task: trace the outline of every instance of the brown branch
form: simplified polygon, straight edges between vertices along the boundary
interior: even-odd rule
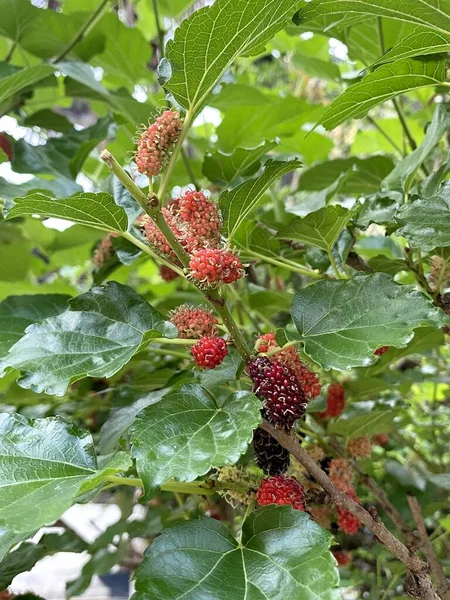
[[[420,506],[415,496],[407,496],[408,503],[419,533],[422,543],[421,549],[429,565],[436,582],[437,590],[442,600],[450,600],[450,587],[442,566],[436,555],[435,551],[429,538],[427,533]]]
[[[402,542],[389,531],[376,513],[376,509],[369,512],[335,487],[325,472],[321,469],[301,446],[294,431],[287,432],[276,428],[265,420],[261,426],[268,432],[303,465],[329,495],[334,504],[348,511],[367,527],[388,550],[408,568],[409,595],[424,600],[438,600],[428,573],[428,565],[413,552],[408,549]]]

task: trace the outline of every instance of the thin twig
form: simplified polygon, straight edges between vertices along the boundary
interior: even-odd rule
[[[407,496],[408,503],[422,542],[422,551],[429,565],[436,582],[437,591],[441,598],[441,600],[450,600],[450,588],[442,566],[436,555],[433,547],[427,533],[420,506],[415,496]]]
[[[361,477],[361,483],[370,490],[388,516],[400,532],[406,537],[408,546],[411,547],[416,540],[408,525],[401,515],[390,501],[386,494],[376,483],[376,482],[363,471],[355,460],[351,459],[349,461],[354,469],[358,472]],[[330,444],[339,455],[344,456],[345,453],[333,436],[330,436]]]

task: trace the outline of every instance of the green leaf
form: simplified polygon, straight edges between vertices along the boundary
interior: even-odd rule
[[[170,77],[163,82],[164,88],[176,101],[180,106],[194,114],[198,111],[213,88],[237,57],[260,52],[266,42],[285,26],[298,4],[298,0],[218,0],[210,7],[206,7],[196,11],[176,29],[174,39],[167,42],[165,57],[161,62],[159,68],[160,77],[168,72]]]
[[[139,413],[145,408],[151,404],[158,402],[167,393],[167,389],[158,390],[142,396],[126,388],[119,393],[120,402],[127,405],[112,409],[101,429],[99,443],[99,449],[102,454],[111,453],[122,436],[132,424]]]
[[[428,480],[432,482],[436,486],[446,490],[450,490],[450,473],[442,473],[438,474],[428,474]]]
[[[227,108],[224,118],[217,129],[218,143],[222,150],[231,153],[238,147],[249,147],[258,145],[263,137],[270,139],[278,137],[284,142],[289,143],[292,137],[298,136],[296,153],[301,153],[303,144],[309,144],[305,138],[307,133],[301,127],[318,120],[324,111],[323,107],[310,105],[304,99],[291,96],[281,97],[277,94],[262,94],[254,88],[236,85],[225,87],[219,98],[211,97],[211,104],[220,106],[226,102],[220,102],[223,93],[226,98],[232,96],[231,108]],[[236,88],[234,95],[230,91]]]
[[[450,51],[450,32],[446,33],[435,31],[421,27],[417,27],[411,34],[405,37],[389,51],[372,64],[372,67],[379,64],[395,61],[402,59],[411,58],[417,56],[423,56],[433,54],[442,54]]]
[[[218,182],[223,183],[228,186],[237,179],[255,174],[260,165],[260,160],[268,152],[272,149],[277,146],[278,142],[266,140],[261,144],[253,148],[237,148],[231,153],[224,153],[220,151],[205,156],[202,169],[203,175],[213,182]]]
[[[256,206],[259,200],[274,182],[286,174],[300,167],[301,163],[296,159],[289,161],[279,161],[269,160],[265,163],[263,171],[257,178],[247,181],[235,187],[229,191],[222,192],[219,198],[219,202],[223,217],[223,226],[225,234],[231,239],[235,235],[242,223]]]
[[[0,414],[0,525],[16,532],[29,532],[52,523],[68,508],[72,505],[81,485],[91,479],[98,483],[99,474],[91,434],[58,417],[30,420],[19,414]]]
[[[370,109],[401,94],[423,87],[436,86],[445,81],[445,61],[433,58],[425,58],[423,59],[410,59],[402,60],[379,67],[374,72],[367,75],[359,82],[351,86],[335,100],[331,104],[319,122],[329,131],[348,119],[363,118]]]
[[[47,553],[46,547],[29,542],[25,542],[20,545],[18,549],[8,554],[4,560],[0,562],[0,589],[6,590],[16,575],[25,572],[30,571],[38,561],[42,559]]]
[[[82,167],[89,154],[102,140],[114,138],[116,133],[116,125],[110,115],[100,119],[93,126],[77,131],[73,129],[71,133],[58,138],[49,139],[45,145],[32,145],[23,140],[19,140],[13,145],[14,156],[12,162],[12,169],[19,173],[49,174],[55,177],[62,177],[68,179],[75,179]]]
[[[126,232],[128,228],[128,219],[124,208],[118,206],[110,195],[106,193],[83,193],[67,198],[55,198],[43,193],[35,192],[21,198],[15,198],[12,203],[6,204],[6,218],[11,219],[17,217],[32,216],[36,215],[44,217],[55,217],[64,219],[105,231],[121,233]]]
[[[295,240],[324,250],[329,251],[335,243],[340,233],[347,225],[353,215],[353,211],[338,205],[324,207],[303,217],[296,217],[285,226],[277,232],[276,238]]]
[[[55,72],[53,66],[42,64],[37,64],[23,69],[13,74],[8,77],[4,77],[0,82],[0,103],[11,97],[15,94],[24,89],[34,85]]]
[[[359,415],[349,418],[341,417],[328,425],[327,432],[331,434],[339,434],[347,439],[364,436],[370,436],[381,433],[389,433],[397,430],[397,426],[393,419],[398,415],[398,411],[392,410],[372,410],[364,414]]]
[[[150,545],[136,573],[136,600],[162,600],[183,598],[187,600],[253,600],[266,598],[272,600],[311,600],[316,597],[325,600],[338,600],[341,596],[337,588],[338,576],[334,561],[328,549],[332,539],[331,534],[312,521],[307,514],[287,506],[271,506],[258,509],[249,515],[243,526],[242,541],[238,542],[224,524],[211,518],[203,518],[187,522],[166,530]]]
[[[373,353],[381,345],[404,347],[412,337],[414,329],[422,325],[430,325],[438,327],[446,321],[445,315],[430,302],[426,297],[411,286],[396,284],[389,275],[377,273],[358,275],[349,280],[333,281],[320,281],[298,292],[294,298],[291,309],[291,313],[296,326],[304,341],[306,354],[325,369],[345,370],[358,366],[367,366],[377,360]]]
[[[344,194],[367,194],[378,192],[382,180],[392,171],[394,164],[391,159],[385,156],[372,156],[372,157],[361,159],[353,157],[346,159],[337,159],[320,163],[303,172],[300,179],[300,189],[305,191],[308,190],[321,190],[333,185],[338,178],[343,174],[347,174],[340,188]]]
[[[430,198],[422,198],[415,196],[412,197],[409,203],[403,205],[399,210],[396,217],[397,222],[402,226],[395,232],[406,238],[410,246],[421,248],[426,251],[430,251],[437,247],[443,247],[450,246],[450,185],[447,184],[442,187],[441,193]]]
[[[8,553],[11,548],[20,542],[30,537],[35,533],[34,531],[17,533],[7,529],[0,526],[0,565],[1,567],[1,562]]]
[[[294,66],[301,72],[305,73],[310,76],[332,81],[338,81],[340,78],[340,71],[338,65],[315,57],[305,55],[300,53],[296,53],[292,60]]]
[[[394,2],[388,0],[314,0],[305,4],[296,15],[296,23],[307,21],[325,15],[336,15],[344,13],[345,17],[353,14],[374,15],[408,22],[446,33],[450,31],[450,0],[411,0],[403,2]]]
[[[186,384],[167,393],[160,401],[145,408],[137,417],[131,431],[132,451],[137,463],[137,470],[143,481],[147,496],[158,486],[171,479],[189,482],[206,473],[212,468],[235,463],[241,454],[245,453],[253,432],[261,420],[260,412],[261,403],[251,392],[236,392],[223,403],[218,405],[214,397],[206,390],[196,385]]]
[[[450,127],[450,114],[447,110],[445,105],[437,105],[433,117],[432,121],[420,146],[398,163],[388,176],[381,183],[382,190],[408,191],[414,178],[416,173],[420,166]]]
[[[170,323],[131,288],[116,282],[109,282],[69,301],[69,310],[58,316],[49,318],[28,328],[25,335],[13,346],[1,366],[14,368],[22,372],[21,387],[62,397],[70,383],[86,376],[97,377],[110,377],[126,364],[142,345],[157,336],[176,337],[176,328]]]
[[[27,327],[33,323],[40,321],[48,317],[59,315],[67,309],[67,303],[71,296],[55,294],[36,294],[38,295],[20,296],[11,296],[4,300],[0,304],[0,358],[3,358],[11,347],[22,337]]]
[[[113,109],[122,113],[133,126],[139,125],[148,119],[150,112],[155,109],[154,105],[138,102],[132,96],[125,93],[113,93],[106,89],[95,77],[93,68],[87,64],[73,61],[57,63],[57,68],[68,77],[65,82],[65,88],[67,96],[84,97],[105,100]]]

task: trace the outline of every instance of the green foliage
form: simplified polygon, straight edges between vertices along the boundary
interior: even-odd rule
[[[306,514],[296,512],[288,507],[267,507],[254,512],[243,525],[242,539],[238,542],[224,525],[215,520],[206,518],[181,525],[164,533],[149,549],[137,573],[136,586],[138,600],[161,599],[183,594],[187,598],[241,599],[248,593],[262,595],[278,600],[287,597],[305,600],[316,594],[327,600],[339,599],[339,591],[334,588],[337,582],[336,572],[328,548],[330,541],[329,534],[310,520]],[[216,583],[217,579],[222,583],[219,587]]]
[[[157,0],[32,2],[28,0],[0,0],[0,108],[5,131],[0,132],[0,587],[15,590],[15,577],[57,552],[87,553],[81,575],[66,583],[66,597],[82,596],[94,578],[125,566],[135,572],[135,600],[260,600],[336,600],[342,596],[402,600],[407,597],[406,572],[430,582],[417,556],[429,562],[426,539],[410,544],[417,528],[405,496],[416,495],[437,560],[428,563],[437,598],[447,596],[441,580],[450,577],[446,536],[448,532],[450,394],[448,333],[450,329],[449,79],[450,0],[214,0]],[[228,355],[213,369],[199,369],[194,359],[201,321],[175,327],[173,311],[182,305],[213,312],[216,322],[209,332],[224,339]],[[136,140],[162,111],[178,110],[183,123],[179,139],[168,149],[161,128],[145,151],[162,159],[161,172],[150,179],[137,171]],[[76,503],[117,503],[121,517],[89,543],[67,526],[64,512]],[[266,502],[287,502],[287,490],[298,490],[289,479],[273,484],[272,497],[257,493],[268,464],[286,463],[284,451],[292,453],[287,477],[296,477],[307,512]],[[268,438],[275,455],[265,456],[252,437],[276,401],[279,412],[306,411],[291,429],[284,424],[272,432],[284,449]],[[260,383],[248,362],[262,356],[293,368],[288,381],[275,378]],[[190,271],[192,249],[212,250],[206,268],[220,279],[237,280],[209,288]],[[361,503],[344,505],[363,525],[354,536],[345,531],[349,518],[333,485]],[[351,464],[351,484],[328,468],[330,459],[358,454]],[[354,561],[337,570],[330,545],[351,553]],[[179,198],[193,189],[205,192],[200,209],[185,199],[181,216]],[[330,532],[317,523],[321,511],[330,515]],[[307,407],[303,395],[290,396],[294,383],[304,388]],[[382,532],[383,521],[397,540]]]

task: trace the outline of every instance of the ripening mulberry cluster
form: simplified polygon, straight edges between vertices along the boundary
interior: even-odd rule
[[[338,417],[343,412],[345,405],[345,390],[341,383],[334,383],[329,386],[327,393],[326,400],[326,410],[320,413],[321,418]]]
[[[298,510],[303,511],[305,508],[305,497],[304,490],[300,483],[295,479],[291,477],[285,477],[282,475],[276,475],[276,476],[263,479],[256,494],[256,499],[259,505],[262,506],[273,504],[282,505],[289,505]]]
[[[307,400],[300,383],[291,369],[276,361],[272,362],[266,357],[259,357],[250,361],[247,366],[249,374],[253,382],[253,391],[263,402],[263,414],[269,421],[277,426],[287,429],[292,427],[295,421],[304,415],[307,404]]]
[[[213,288],[223,284],[233,283],[242,277],[244,272],[240,259],[229,248],[220,246],[220,235],[221,221],[218,206],[202,192],[196,192],[189,190],[179,198],[174,200],[161,209],[162,214],[173,233],[190,257],[189,264],[190,271],[189,276],[205,288]],[[139,222],[143,229],[148,242],[156,251],[180,266],[178,259],[164,235],[148,215],[144,215],[140,218]]]
[[[305,363],[300,358],[295,348],[293,346],[285,349],[268,358],[273,362],[278,361],[293,371],[301,385],[304,393],[308,400],[319,395],[321,390],[321,385],[317,374],[311,371]],[[256,343],[256,347],[259,352],[265,353],[273,349],[280,348],[273,333],[267,333],[259,337]]]
[[[370,456],[371,452],[371,446],[370,439],[365,436],[360,437],[349,440],[347,444],[347,450],[349,454],[353,457],[363,457]]]
[[[272,476],[284,474],[288,469],[290,465],[290,454],[278,441],[262,428],[257,428],[254,433],[252,443],[255,455],[256,462],[266,475]]]
[[[182,128],[182,121],[178,112],[171,110],[166,110],[142,133],[137,143],[137,150],[135,158],[136,165],[139,172],[150,177],[158,175],[167,162],[171,152],[180,135]]]
[[[216,326],[218,322],[212,312],[203,308],[193,307],[185,304],[180,306],[173,311],[169,315],[171,323],[177,327],[179,338],[188,339],[199,339],[205,336],[210,337],[217,335],[218,331]]]

